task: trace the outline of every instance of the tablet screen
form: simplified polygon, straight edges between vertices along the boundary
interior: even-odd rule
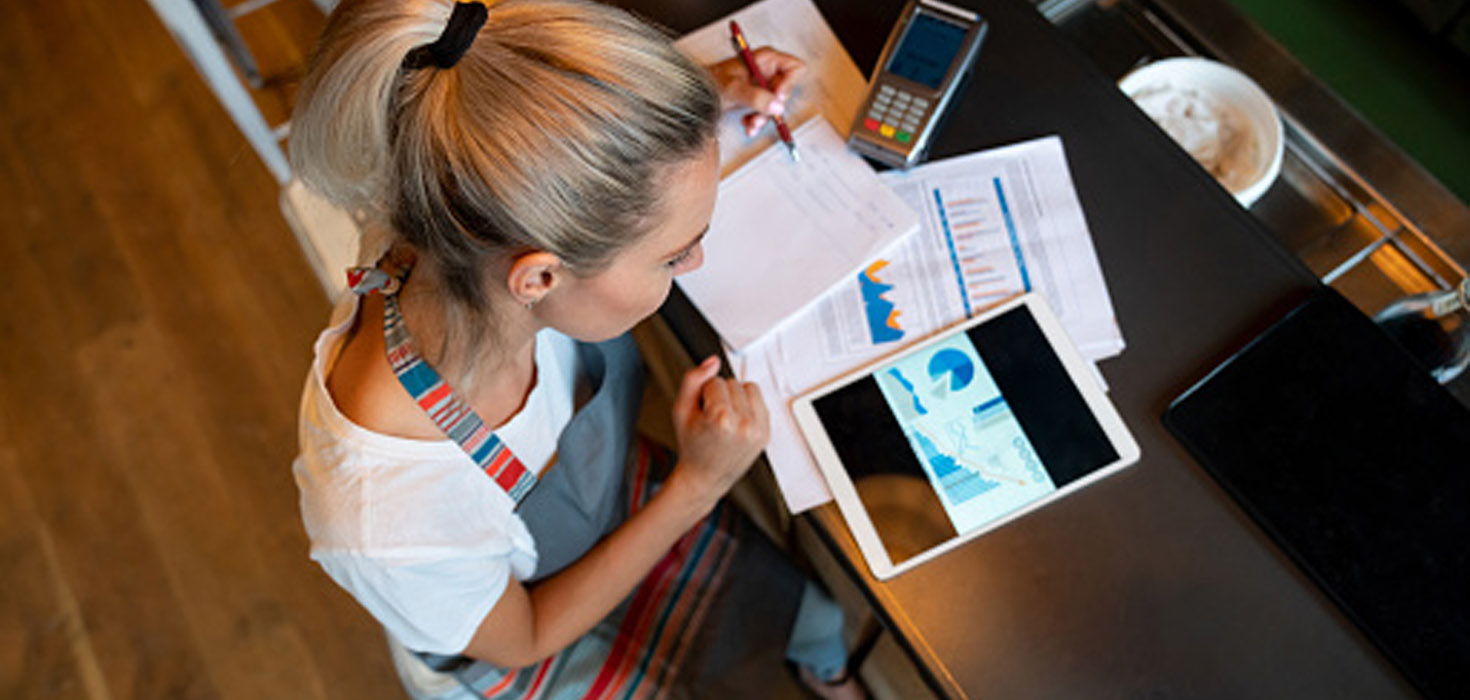
[[[1025,305],[876,368],[871,374],[813,401],[814,408],[895,566],[958,535],[969,533],[1030,504],[1068,484],[1118,460],[1118,454]]]

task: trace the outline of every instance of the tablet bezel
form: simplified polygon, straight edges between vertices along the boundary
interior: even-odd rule
[[[1081,357],[1044,299],[1036,293],[1021,295],[1001,303],[971,318],[938,331],[918,342],[868,363],[792,400],[791,407],[794,418],[852,534],[876,578],[887,580],[1008,523],[1038,508],[1087,486],[1136,462],[1140,455],[1139,447],[1099,384],[1086,360]],[[816,400],[872,375],[879,367],[902,359],[1022,306],[1026,307],[1118,456],[1115,460],[1031,503],[967,533],[961,533],[896,565],[890,558],[813,405]]]

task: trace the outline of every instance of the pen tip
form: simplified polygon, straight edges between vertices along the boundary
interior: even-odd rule
[[[799,163],[801,159],[798,151],[794,144],[790,144],[788,147],[788,151],[793,162]]]

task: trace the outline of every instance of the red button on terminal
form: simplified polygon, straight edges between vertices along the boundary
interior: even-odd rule
[[[865,128],[871,131],[877,131],[880,127],[880,122],[874,119],[870,118],[866,118],[863,123]]]

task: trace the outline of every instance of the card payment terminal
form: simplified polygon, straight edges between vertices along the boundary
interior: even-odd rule
[[[848,144],[856,152],[890,166],[908,168],[924,158],[940,117],[973,64],[987,27],[986,23],[978,14],[935,0],[910,0],[885,45],[867,95],[851,129]]]

